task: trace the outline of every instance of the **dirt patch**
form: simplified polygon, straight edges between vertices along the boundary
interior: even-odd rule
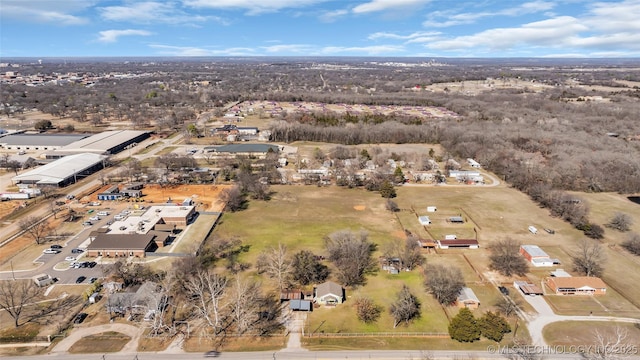
[[[366,208],[366,206],[364,205],[357,205],[353,207],[355,210],[360,211],[364,211]]]
[[[153,184],[147,185],[142,189],[143,197],[139,200],[150,203],[165,203],[170,201],[174,203],[180,203],[187,198],[191,198],[200,211],[222,211],[224,207],[224,203],[220,198],[222,191],[231,186],[228,185],[178,185],[161,187],[160,185]],[[96,192],[89,197],[88,201],[98,201],[97,195],[113,185],[107,185]],[[135,199],[129,199],[130,202],[135,202]],[[122,200],[125,202],[128,200]]]

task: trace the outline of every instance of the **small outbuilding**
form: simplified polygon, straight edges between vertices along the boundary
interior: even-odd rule
[[[418,219],[420,224],[424,226],[426,225],[430,225],[431,223],[431,221],[429,217],[427,216],[419,216],[419,218]]]
[[[479,245],[478,241],[474,239],[462,239],[448,240],[437,240],[438,248],[442,249],[457,248],[461,248],[478,249]]]
[[[311,301],[307,300],[295,299],[294,300],[290,300],[289,305],[289,309],[293,311],[312,311],[312,305]]]
[[[535,267],[547,267],[555,265],[558,261],[550,258],[550,256],[539,247],[536,245],[521,245],[519,252],[522,255]]]

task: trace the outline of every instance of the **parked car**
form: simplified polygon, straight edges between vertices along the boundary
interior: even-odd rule
[[[503,286],[500,286],[498,287],[500,292],[505,295],[509,295],[509,291],[508,288],[507,288]]]
[[[86,221],[81,224],[84,226],[91,226],[94,224],[90,221]]]
[[[52,245],[49,247],[52,249],[60,249],[64,248],[60,245],[54,245],[56,244]]]
[[[101,204],[101,202],[97,201],[93,201],[95,202],[92,202],[88,205],[93,206],[100,206]]]
[[[545,231],[550,234],[555,234],[555,231],[552,229],[548,228],[544,228],[544,232]]]
[[[74,319],[74,321],[73,319],[74,324],[79,324],[83,322],[86,318],[89,315],[86,313],[78,313]]]
[[[105,211],[101,211],[96,214],[99,216],[108,216],[109,214],[109,212]]]
[[[84,250],[77,248],[75,248],[71,250],[71,253],[83,253],[84,251]]]
[[[57,254],[61,252],[60,250],[56,249],[48,248],[43,251],[44,254]]]
[[[91,221],[99,221],[101,218],[97,216],[94,216],[88,219]]]
[[[90,268],[94,268],[97,264],[97,262],[93,261],[89,262],[88,263],[88,267]]]
[[[65,261],[72,262],[76,260],[76,258],[72,256],[67,256],[65,259]]]
[[[89,279],[89,283],[93,284],[94,283],[98,280],[97,279],[96,277],[92,277]]]
[[[85,281],[86,279],[86,277],[84,276],[80,276],[76,279],[76,283],[79,284]]]

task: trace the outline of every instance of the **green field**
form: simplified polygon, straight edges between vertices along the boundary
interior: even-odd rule
[[[476,229],[481,248],[476,250],[441,250],[424,252],[428,263],[443,263],[455,265],[461,269],[468,286],[474,289],[482,304],[474,313],[478,316],[491,309],[501,295],[488,279],[509,285],[514,279],[501,276],[489,270],[488,245],[497,240],[512,238],[522,243],[539,245],[551,255],[560,259],[565,269],[571,271],[570,254],[584,235],[559,219],[551,217],[546,209],[541,208],[525,195],[504,185],[495,187],[409,186],[397,188],[398,197],[394,199],[403,211],[393,214],[385,210],[385,201],[378,193],[337,187],[285,186],[272,186],[273,198],[268,202],[251,201],[247,210],[234,213],[225,213],[214,231],[215,236],[240,238],[251,249],[240,260],[252,264],[265,248],[283,243],[291,254],[304,248],[325,256],[323,238],[333,232],[345,229],[368,232],[371,240],[378,244],[377,258],[387,243],[402,240],[406,228],[422,237],[430,236],[417,221],[416,214],[430,216],[433,222],[427,229],[437,237],[450,233],[461,234],[458,238],[475,236]],[[411,272],[392,275],[382,271],[368,277],[366,285],[355,289],[347,289],[347,302],[334,308],[319,308],[309,315],[305,328],[305,333],[369,333],[392,332],[447,333],[448,318],[445,312],[425,290],[420,268]],[[627,270],[639,267],[637,259],[615,248],[607,248],[608,259],[604,279],[611,287],[610,294],[584,304],[565,299],[551,302],[564,314],[581,313],[588,309],[605,312],[611,316],[636,316],[639,312],[633,299],[640,299],[640,291],[634,286],[624,286],[632,278],[635,284],[640,281],[640,272]],[[388,309],[403,284],[409,286],[422,303],[422,316],[411,323],[394,329]],[[357,320],[352,303],[359,296],[369,296],[384,309],[380,318],[375,324],[365,324]],[[526,230],[529,225],[554,229],[557,233],[553,236],[542,231],[535,235]],[[530,279],[537,281],[545,277],[551,269],[531,269]],[[446,222],[446,217],[463,214],[466,224],[456,225]],[[640,208],[620,195],[617,199],[625,206]],[[426,213],[426,206],[437,206],[437,213]],[[332,342],[328,338],[322,338],[323,347]],[[455,315],[457,308],[447,308],[446,312]],[[625,209],[621,204],[615,204],[614,208]],[[524,303],[525,312],[532,310]],[[604,201],[598,205],[606,206]]]

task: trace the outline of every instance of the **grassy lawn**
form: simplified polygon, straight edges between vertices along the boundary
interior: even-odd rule
[[[303,347],[315,351],[348,350],[375,350],[379,349],[390,350],[423,350],[427,351],[431,349],[462,350],[486,350],[489,345],[495,345],[495,342],[484,339],[470,343],[460,343],[449,338],[421,337],[331,337],[320,337],[310,338],[306,337],[301,339]],[[501,344],[508,344],[509,338],[505,337]]]
[[[606,338],[613,337],[617,328],[622,330],[626,335],[626,339],[620,344],[625,345],[635,345],[640,344],[640,328],[631,323],[618,323],[591,321],[588,322],[584,321],[564,321],[550,324],[543,329],[543,335],[546,342],[550,345],[593,345],[596,343],[595,336],[596,330]]]
[[[73,354],[92,353],[104,353],[119,352],[132,338],[121,333],[113,332],[106,332],[99,334],[86,336],[75,343],[69,348],[69,352]]]
[[[201,352],[203,353],[212,350],[217,350],[223,352],[228,351],[232,352],[237,351],[276,351],[286,347],[287,338],[280,336],[275,336],[271,337],[248,338],[244,337],[226,339],[223,347],[218,348],[215,341],[209,339],[197,337],[190,337],[184,341],[183,349],[187,352]]]
[[[308,321],[305,325],[305,333],[363,333],[386,332],[414,332],[437,333],[447,333],[448,321],[442,308],[424,288],[422,276],[417,270],[412,272],[403,272],[397,275],[392,275],[382,272],[368,278],[367,285],[351,291],[347,288],[347,301],[335,307],[319,307],[309,314]],[[421,302],[421,317],[406,325],[402,324],[393,329],[393,319],[389,312],[389,306],[396,300],[396,295],[401,289],[403,285],[407,285]],[[364,323],[358,320],[353,305],[358,297],[371,297],[377,305],[381,306],[382,312],[377,322],[370,324]]]
[[[305,249],[324,254],[323,238],[336,231],[347,229],[355,231],[363,230],[369,232],[369,238],[382,249],[386,243],[400,236],[402,230],[398,225],[393,214],[385,210],[385,201],[379,194],[356,189],[347,189],[335,187],[322,188],[298,186],[272,186],[275,193],[272,200],[266,202],[252,201],[247,209],[236,213],[225,213],[215,231],[215,235],[221,237],[237,237],[252,248],[241,260],[253,263],[261,251],[268,247],[283,243],[292,253]],[[356,210],[354,206],[363,206],[364,210]]]
[[[621,295],[612,289],[608,289],[607,294],[599,296],[572,296],[550,295],[545,297],[557,313],[563,315],[587,315],[592,312],[595,315],[629,317],[640,317],[640,312],[636,307],[628,301]]]
[[[174,151],[175,150],[179,148],[175,146],[168,146],[162,149],[163,150],[158,151],[156,155],[158,156],[168,154]]]

